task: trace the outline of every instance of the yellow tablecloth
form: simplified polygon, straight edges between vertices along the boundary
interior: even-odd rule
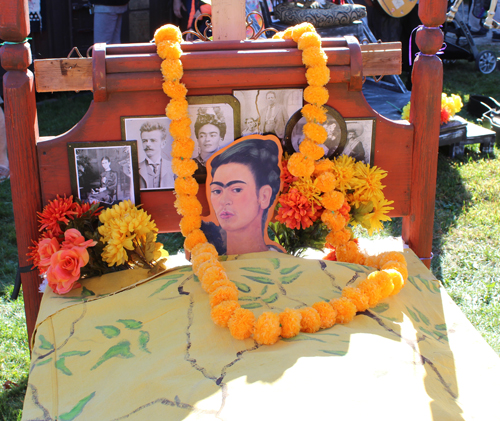
[[[34,340],[28,388],[24,406],[23,420],[214,420],[318,420],[322,419],[447,420],[490,420],[499,418],[500,360],[470,324],[432,275],[411,251],[406,250],[411,278],[401,293],[384,301],[377,307],[356,316],[354,321],[312,334],[302,334],[272,346],[258,346],[253,340],[239,341],[231,338],[229,331],[211,323],[208,298],[188,265],[144,281],[145,272],[128,271],[84,281],[82,288],[62,297],[45,292]],[[243,255],[223,263],[230,277],[241,288],[240,303],[258,313],[270,309],[296,308],[338,296],[342,287],[359,283],[372,269],[362,266],[295,258],[274,252]]]

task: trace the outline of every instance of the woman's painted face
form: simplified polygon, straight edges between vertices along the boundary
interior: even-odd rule
[[[215,173],[211,185],[211,202],[220,225],[225,231],[234,231],[244,229],[254,224],[260,229],[263,210],[262,205],[269,205],[263,202],[257,191],[254,177],[248,166],[238,163],[230,163],[220,166]]]

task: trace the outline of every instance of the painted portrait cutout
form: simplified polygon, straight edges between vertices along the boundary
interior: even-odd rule
[[[267,233],[267,229],[277,203],[279,193],[282,187],[281,176],[281,163],[282,149],[279,140],[274,136],[251,135],[241,138],[212,156],[207,163],[207,196],[211,214],[204,218],[201,227],[207,238],[217,249],[219,255],[230,255],[273,250],[281,252],[286,252],[279,244],[270,240]]]

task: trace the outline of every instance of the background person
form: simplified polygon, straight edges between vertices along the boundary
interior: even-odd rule
[[[2,106],[0,106],[0,182],[10,178],[10,173],[8,157],[7,148],[7,140],[6,133],[5,118]],[[2,98],[0,96],[0,105],[3,104]]]
[[[174,188],[174,176],[172,171],[171,154],[171,145],[167,140],[167,130],[161,123],[155,123],[145,122],[140,128],[140,135],[143,149],[146,155],[145,159],[139,163],[140,187],[142,189]],[[170,157],[169,160],[166,156]]]
[[[261,115],[260,130],[261,133],[274,133],[281,140],[283,140],[285,132],[285,127],[288,120],[288,115],[285,107],[277,102],[276,92],[270,91],[266,93],[267,106],[263,110]]]
[[[362,142],[361,136],[364,131],[363,126],[357,122],[347,122],[347,140],[346,145],[344,149],[343,154],[350,156],[357,161],[361,161],[365,163],[368,163],[367,155],[364,146]]]
[[[111,170],[111,161],[109,157],[105,156],[101,160],[101,164],[104,170],[104,171],[100,173],[100,187],[91,190],[91,192],[88,196],[88,201],[93,202],[102,202],[110,204],[115,200],[115,196],[116,192],[118,177],[116,172]]]
[[[121,31],[123,14],[127,11],[129,0],[92,0],[92,4],[94,5],[94,43],[119,44],[121,43]]]

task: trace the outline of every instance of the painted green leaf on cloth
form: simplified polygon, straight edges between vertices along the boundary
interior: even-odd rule
[[[42,349],[46,350],[50,350],[54,349],[54,346],[48,341],[47,341],[43,335],[39,335],[39,340],[40,338],[41,343],[39,347]]]
[[[116,321],[120,323],[121,323],[128,329],[137,330],[135,329],[140,329],[143,325],[141,321],[139,321],[132,319],[120,319]]]
[[[262,304],[261,304],[257,302],[252,302],[254,303],[250,303],[242,305],[241,304],[241,308],[248,309],[253,309],[262,307]]]
[[[266,294],[268,288],[267,284],[262,290],[260,294],[261,296],[265,294]]]
[[[263,299],[264,302],[268,304],[273,303],[278,300],[278,295],[279,294],[275,293],[274,294],[267,298]]]
[[[69,412],[62,414],[59,416],[59,420],[64,421],[72,421],[82,413],[84,408],[89,401],[95,396],[95,392],[92,392],[92,393],[78,402]]]
[[[289,274],[299,267],[301,265],[295,265],[295,266],[288,268],[284,268],[280,270],[280,274],[283,275],[287,275]]]
[[[60,355],[62,357],[82,356],[84,356],[91,352],[90,351],[90,350],[86,351],[71,351],[65,352]]]
[[[52,362],[52,357],[46,359],[39,361],[41,362],[36,363],[37,368],[39,366],[40,366],[44,365],[50,362],[51,360]]]
[[[382,313],[388,310],[390,306],[386,303],[379,303],[377,306],[372,309],[374,312],[378,313]]]
[[[167,288],[171,285],[175,283],[180,279],[177,278],[173,278],[175,279],[171,279],[160,287],[149,296],[150,297],[151,297],[161,292]],[[180,276],[182,276],[181,274]]]
[[[248,279],[252,280],[252,281],[264,284],[274,284],[274,282],[272,279],[264,277],[256,276],[254,276],[242,275]]]
[[[73,375],[72,374],[71,370],[68,369],[65,364],[65,359],[63,356],[56,361],[55,366],[58,369],[64,374],[69,376]]]
[[[269,275],[271,274],[271,271],[267,269],[259,267],[242,267],[241,270],[245,270],[251,272],[260,274]]]
[[[435,329],[442,331],[447,331],[447,325],[445,324],[438,324],[440,325],[435,325]]]
[[[272,264],[274,269],[279,269],[280,265],[280,260],[277,258],[270,258],[269,260]]]
[[[345,356],[347,353],[347,351],[343,351],[329,350],[320,350],[323,352],[331,355],[340,356]]]
[[[140,330],[139,343],[139,345],[141,349],[147,353],[152,353],[148,350],[147,345],[150,339],[150,335],[149,332]]]
[[[135,356],[130,351],[130,341],[123,341],[113,346],[106,351],[101,357],[98,361],[91,369],[92,371],[98,367],[106,361],[110,359],[115,357],[124,358],[131,358]]]
[[[418,291],[422,292],[422,290],[417,284],[415,281],[414,277],[410,276],[409,275],[408,280]]]
[[[283,276],[279,278],[282,284],[289,284],[298,279],[303,272],[301,271],[299,272],[295,272],[297,273],[286,276]]]
[[[337,265],[339,265],[347,268],[355,272],[366,273],[370,273],[374,271],[376,269],[365,266],[350,263],[342,262],[337,262]]]
[[[247,293],[251,291],[251,288],[247,285],[246,284],[235,281],[232,281],[236,286],[238,290],[239,290],[242,292]]]
[[[239,297],[239,301],[254,301],[258,299],[260,297],[245,296],[243,297]]]
[[[99,329],[104,336],[109,339],[117,336],[121,333],[120,329],[114,326],[110,325],[104,325],[102,326],[96,326],[96,329]]]
[[[420,323],[420,320],[414,312],[407,307],[406,308],[410,316],[414,321],[418,323],[419,321]]]
[[[299,333],[299,334],[291,338],[283,338],[282,340],[286,342],[304,341],[308,341],[308,340],[320,342],[324,343],[326,342],[316,337],[306,335],[302,333]]]
[[[422,313],[417,309],[414,306],[413,309],[417,312],[419,316],[421,321],[427,325],[429,326],[430,324],[430,322],[428,318]]]
[[[84,286],[82,288],[82,294],[80,294],[84,297],[93,296],[97,295],[94,292],[88,289]]]

